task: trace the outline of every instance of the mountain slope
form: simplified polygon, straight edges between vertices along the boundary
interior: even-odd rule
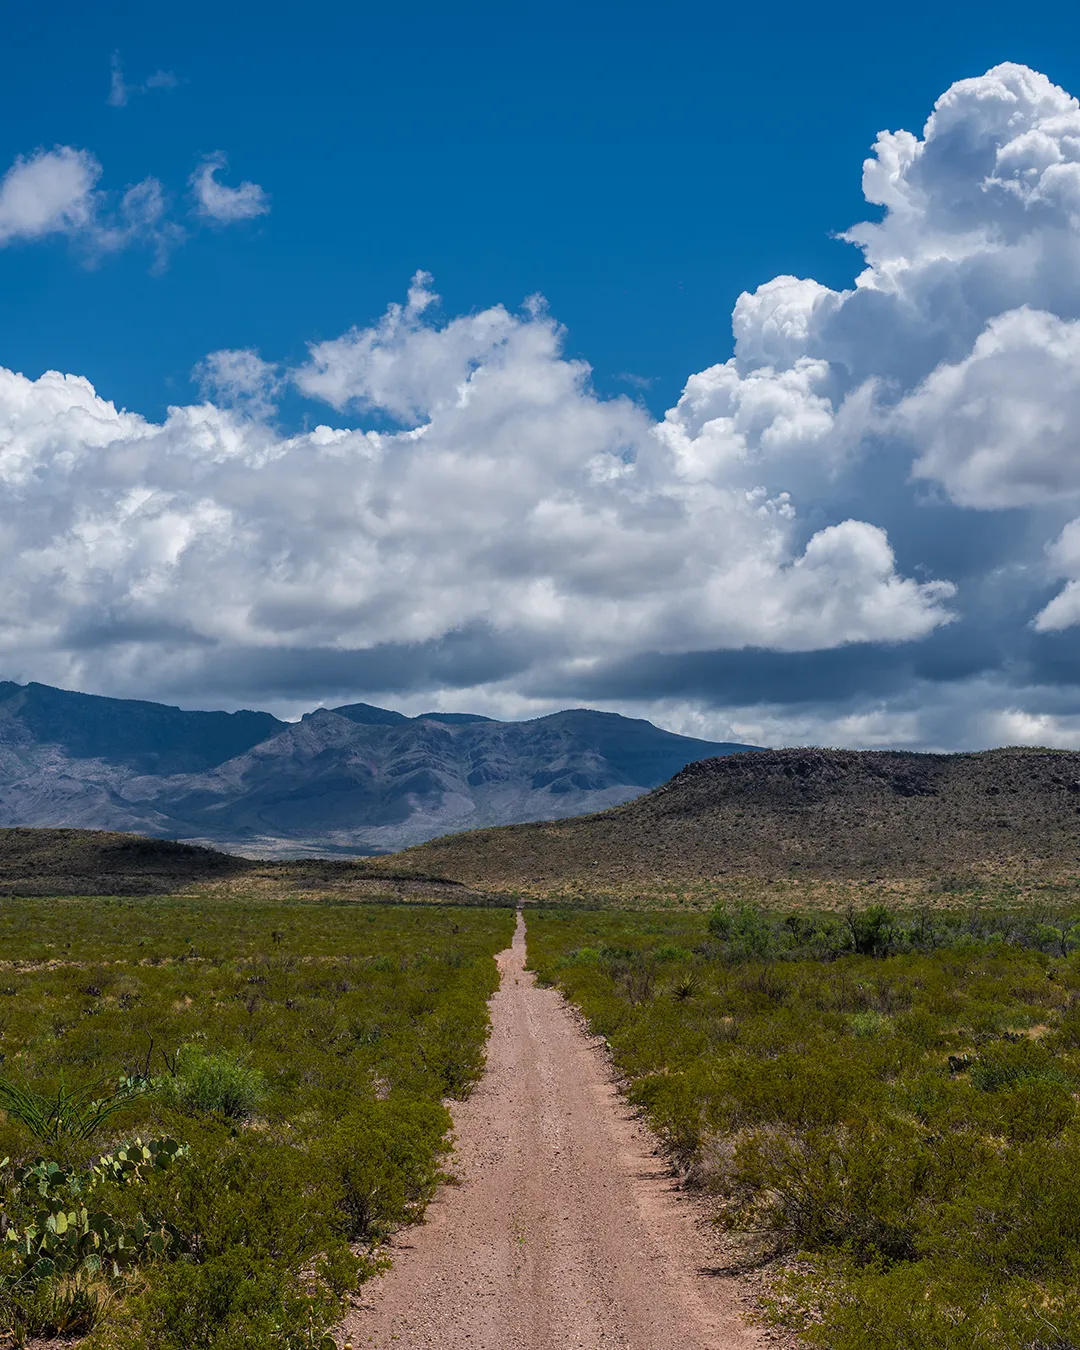
[[[35,683],[23,686],[0,680],[0,726],[10,728],[13,723],[26,731],[32,743],[53,745],[71,759],[102,758],[143,772],[163,774],[192,772],[210,768],[240,754],[288,725],[266,712],[194,712],[150,702],[116,699],[70,692]]]
[[[472,884],[545,889],[576,882],[598,887],[743,876],[776,879],[792,876],[830,878],[919,877],[961,869],[1010,870],[1080,864],[1080,753],[1013,749],[954,755],[792,749],[749,753],[694,762],[656,790],[612,811],[546,824],[521,825],[443,838],[396,857],[395,866],[433,872]]]
[[[318,710],[259,746],[210,772],[154,785],[146,804],[189,826],[193,838],[246,840],[289,839],[370,850],[395,849],[451,831],[498,823],[552,819],[619,804],[664,780],[695,757],[744,749],[681,737],[636,720],[581,709],[520,723],[426,717],[378,723],[368,716],[360,723],[338,711]]]
[[[693,759],[740,751],[749,747],[684,738],[637,719],[578,709],[520,723],[501,723],[478,715],[430,713],[415,718],[362,703],[307,714],[299,723],[284,723],[266,713],[188,712],[151,703],[100,698],[32,685],[1,684],[0,689],[0,826],[74,826],[197,840],[260,855],[287,856],[307,852],[380,852],[407,846],[455,830],[508,822],[552,819],[617,805],[662,782]]]

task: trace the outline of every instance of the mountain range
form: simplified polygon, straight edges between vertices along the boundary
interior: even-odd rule
[[[252,856],[372,854],[400,849],[452,832],[499,824],[549,820],[602,810],[631,800],[666,780],[693,761],[757,748],[680,736],[645,721],[581,708],[522,722],[503,722],[472,714],[431,712],[415,717],[361,703],[313,711],[294,724],[262,712],[205,712],[66,691],[35,683],[0,682],[0,826],[58,826],[113,830],[205,843]]]

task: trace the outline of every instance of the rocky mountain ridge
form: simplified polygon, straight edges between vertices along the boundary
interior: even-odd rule
[[[474,714],[434,712],[415,717],[361,703],[317,710],[290,724],[261,712],[192,712],[147,702],[110,699],[33,685],[0,683],[0,826],[59,826],[136,832],[164,838],[193,840],[257,856],[385,852],[454,831],[496,824],[573,816],[626,802],[664,781],[692,760],[751,748],[678,736],[644,721],[580,708],[524,722],[499,722]]]

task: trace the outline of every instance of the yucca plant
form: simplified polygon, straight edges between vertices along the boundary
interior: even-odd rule
[[[115,1090],[95,1097],[90,1090],[70,1089],[61,1081],[52,1094],[45,1094],[0,1077],[0,1106],[12,1120],[18,1121],[38,1140],[51,1143],[88,1139],[113,1116],[147,1087],[143,1079],[125,1079]]]

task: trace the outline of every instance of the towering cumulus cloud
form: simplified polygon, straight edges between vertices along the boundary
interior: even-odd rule
[[[784,275],[739,298],[734,310],[735,356],[690,378],[677,405],[657,424],[633,401],[597,397],[586,366],[563,356],[561,328],[538,301],[516,314],[500,307],[443,322],[424,273],[378,323],[312,347],[305,364],[287,373],[251,352],[216,352],[198,371],[204,390],[222,398],[172,410],[162,426],[114,408],[78,377],[0,375],[0,482],[4,496],[0,649],[8,671],[97,688],[311,698],[337,692],[465,689],[492,708],[577,696],[728,709],[716,715],[761,735],[924,742],[1071,735],[1073,685],[1060,674],[1080,601],[1080,106],[1042,75],[1007,64],[953,86],[938,102],[922,134],[882,133],[863,171],[864,192],[881,217],[847,231],[866,267],[845,292]],[[274,427],[273,401],[285,385],[332,407],[356,428],[287,435]],[[744,711],[764,700],[768,717]]]

